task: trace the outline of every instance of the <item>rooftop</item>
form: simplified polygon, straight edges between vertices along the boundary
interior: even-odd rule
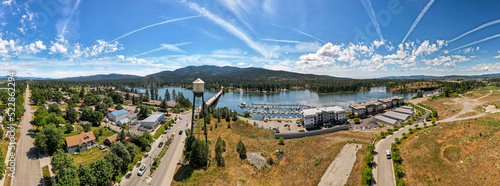
[[[156,122],[158,118],[165,115],[165,113],[158,113],[154,114],[143,120],[142,122]]]
[[[90,131],[86,133],[82,131],[80,134],[72,136],[66,137],[66,142],[68,147],[76,146],[77,145],[81,145],[82,143],[86,143],[90,141],[95,140],[96,138],[94,135],[92,131]]]
[[[116,117],[129,113],[125,110],[123,109],[121,110],[120,110],[112,112],[110,113]]]
[[[384,116],[388,116],[394,118],[396,118],[402,120],[406,120],[409,116],[408,114],[404,114],[392,111],[388,112],[387,112],[382,115]]]
[[[374,119],[379,120],[384,122],[393,124],[397,122],[396,120],[380,115],[377,116],[376,115]]]

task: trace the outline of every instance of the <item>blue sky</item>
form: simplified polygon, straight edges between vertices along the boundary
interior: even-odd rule
[[[395,0],[381,1],[359,0],[215,0],[211,1],[159,0],[142,1],[130,0],[85,1],[79,0],[48,0],[40,1],[0,0],[0,72],[5,73],[9,70],[16,70],[19,76],[60,78],[87,75],[115,73],[145,75],[166,70],[173,70],[191,65],[209,65],[247,67],[260,67],[270,69],[358,78],[368,78],[399,75],[420,75],[481,74],[500,72],[500,1],[489,0],[481,1],[464,1]]]

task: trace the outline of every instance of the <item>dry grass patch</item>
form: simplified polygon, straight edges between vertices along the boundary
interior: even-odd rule
[[[172,185],[236,185],[240,184],[257,185],[317,185],[325,171],[340,151],[345,143],[350,142],[362,143],[364,148],[378,134],[374,133],[365,133],[354,131],[345,131],[306,138],[285,140],[285,145],[279,145],[276,139],[272,138],[272,131],[241,122],[231,122],[231,129],[227,129],[227,124],[224,120],[218,124],[218,129],[214,126],[216,121],[212,120],[213,131],[208,131],[208,137],[211,142],[210,147],[213,159],[215,156],[214,150],[215,146],[215,142],[219,136],[226,142],[226,147],[227,151],[223,154],[226,164],[223,168],[213,165],[205,169],[194,170],[186,166],[178,166]],[[271,155],[276,162],[277,160],[275,153],[278,149],[284,152],[284,159],[273,165],[269,169],[265,168],[259,170],[251,165],[245,160],[240,159],[235,149],[239,139],[246,145],[247,153],[256,152],[263,152],[268,159]],[[349,178],[351,185],[355,185],[359,182],[363,163],[362,158],[362,154],[357,153],[360,160],[355,162],[351,176],[355,176],[355,178]],[[317,159],[322,159],[320,163],[316,163]]]
[[[437,126],[424,129],[416,134],[419,138],[410,137],[408,140],[404,141],[400,149],[404,162],[404,168],[409,185],[497,185],[500,181],[500,169],[498,164],[500,161],[500,142],[500,115],[496,114],[492,114],[485,117],[465,121],[444,123]]]
[[[456,117],[458,118],[462,118],[472,116],[479,114],[480,114],[480,113],[476,111],[471,111],[473,112],[468,112],[464,114],[462,114]]]
[[[444,99],[433,100],[429,99],[422,102],[422,104],[429,106],[436,109],[438,113],[439,119],[445,119],[457,114],[462,110],[463,106],[460,104],[456,104],[452,102],[450,98],[442,98]]]
[[[463,95],[465,97],[472,99],[476,99],[486,95],[490,93],[490,88],[488,87],[481,87],[481,88],[473,90]]]

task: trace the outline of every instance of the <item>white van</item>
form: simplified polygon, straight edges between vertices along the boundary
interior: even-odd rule
[[[390,150],[386,150],[386,153],[387,159],[391,159],[391,155]]]

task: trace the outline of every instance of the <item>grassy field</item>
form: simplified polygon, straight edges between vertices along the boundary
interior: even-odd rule
[[[463,95],[465,97],[473,99],[476,99],[486,95],[490,93],[490,90],[496,89],[492,87],[482,87],[480,88],[479,88],[475,90],[469,92]]]
[[[159,129],[157,131],[154,136],[154,139],[158,139],[162,134],[165,130],[164,125],[161,125]]]
[[[285,140],[285,145],[279,145],[277,141],[273,137],[273,132],[270,130],[262,129],[240,121],[236,122],[231,122],[231,129],[227,129],[227,123],[223,120],[215,129],[215,118],[210,125],[213,126],[213,130],[208,132],[208,137],[211,142],[210,147],[213,159],[215,157],[214,150],[215,146],[215,142],[219,136],[226,141],[227,150],[223,155],[227,166],[221,167],[213,165],[205,169],[194,170],[188,166],[182,167],[177,165],[177,170],[174,176],[173,185],[235,185],[239,184],[256,185],[317,185],[325,171],[340,151],[344,144],[348,142],[353,142],[362,143],[364,148],[377,134],[377,132],[359,131],[345,131],[317,136],[298,139]],[[268,159],[271,155],[276,162],[277,160],[275,153],[278,149],[284,151],[284,159],[278,163],[273,165],[268,169],[257,169],[245,160],[240,159],[235,149],[239,139],[246,145],[247,153],[256,152],[263,152]],[[361,160],[356,162],[351,174],[353,178],[349,178],[349,185],[355,185],[359,184],[361,170],[364,162]],[[315,163],[317,159],[322,159],[319,163]],[[360,159],[363,155],[358,153]]]
[[[449,98],[439,98],[441,99],[433,100],[429,99],[422,102],[422,104],[429,106],[436,109],[440,120],[445,119],[454,115],[458,114],[461,110],[463,106],[460,104],[450,104],[446,103],[451,101],[451,99]]]
[[[99,149],[99,147],[95,147],[91,149],[81,152],[77,155],[76,155],[73,153],[68,154],[73,158],[73,159],[76,165],[80,165],[79,164],[83,165],[87,165],[92,162],[97,160],[100,159],[104,158],[104,157],[107,152],[103,153],[102,150]]]
[[[500,114],[492,114],[484,117],[471,120],[456,122],[444,123],[437,126],[425,129],[415,134],[419,138],[411,137],[403,143],[400,149],[404,162],[404,168],[409,185],[498,185],[500,181],[500,142]]]

